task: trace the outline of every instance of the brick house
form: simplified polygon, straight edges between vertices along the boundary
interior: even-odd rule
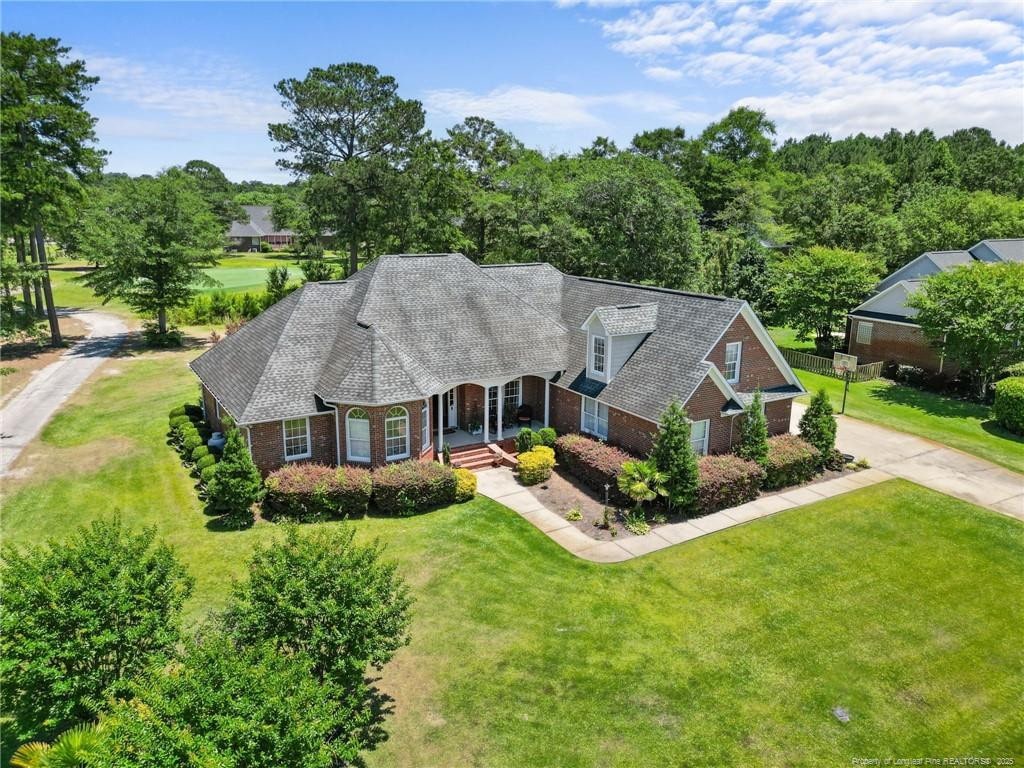
[[[242,207],[247,217],[246,221],[233,221],[228,232],[228,237],[234,250],[246,252],[259,249],[263,241],[275,249],[290,245],[295,241],[296,237],[295,233],[288,229],[280,229],[274,226],[271,214],[272,206],[253,206],[247,205]]]
[[[694,448],[701,453],[726,452],[740,435],[736,419],[757,388],[763,392],[770,433],[788,432],[792,399],[804,391],[748,304],[738,300],[566,275],[547,264],[477,265],[460,254],[384,255],[347,280],[306,284],[197,358],[190,366],[201,380],[206,416],[218,430],[226,413],[243,429],[255,461],[264,474],[292,460],[375,466],[406,458],[434,459],[443,447],[484,445],[511,439],[523,425],[555,427],[560,433],[585,432],[640,454],[649,451],[661,413],[674,398],[683,402],[692,421]]]
[[[938,373],[955,374],[958,368],[955,362],[944,359],[928,342],[915,320],[917,310],[906,305],[908,297],[919,289],[929,276],[961,267],[1008,261],[1024,262],[1024,238],[984,240],[966,250],[926,252],[879,282],[871,297],[849,313],[847,328],[847,350],[864,362],[891,361]]]

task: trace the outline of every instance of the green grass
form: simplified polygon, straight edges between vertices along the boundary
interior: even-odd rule
[[[1016,756],[1024,752],[1018,708],[1024,691],[1024,609],[1012,596],[1024,594],[1024,527],[1019,523],[902,481],[893,481],[709,536],[619,565],[594,565],[574,558],[512,512],[484,498],[410,519],[365,519],[354,522],[361,539],[380,538],[415,589],[413,641],[385,670],[381,685],[396,699],[387,741],[367,757],[369,766],[473,765],[494,766],[847,765],[853,756],[961,754]],[[61,534],[71,526],[110,513],[158,528],[197,578],[197,590],[187,609],[190,623],[220,606],[254,543],[278,534],[268,523],[244,532],[211,532],[178,459],[163,442],[167,410],[197,392],[182,352],[125,357],[106,366],[121,373],[95,377],[44,430],[42,468],[34,478],[6,484],[2,520],[4,540],[21,543]],[[849,708],[853,719],[841,725],[830,712],[837,705]]]
[[[976,403],[961,401],[897,384],[884,379],[851,384],[846,405],[846,415],[936,441],[1024,474],[1024,439],[1001,428],[991,417],[990,408]],[[843,382],[837,379],[796,369],[796,373],[809,393],[825,387],[837,413],[842,400]]]
[[[219,266],[203,270],[205,274],[217,281],[218,285],[198,287],[199,292],[204,293],[223,291],[227,293],[258,292],[265,290],[267,275],[270,269],[266,267],[253,267]],[[298,268],[283,261],[282,266],[289,266],[289,275],[292,279],[301,274]]]
[[[796,337],[797,333],[794,329],[786,327],[777,327],[768,329],[769,334],[778,347],[812,354],[815,354],[815,347],[813,337],[806,340],[798,340]]]

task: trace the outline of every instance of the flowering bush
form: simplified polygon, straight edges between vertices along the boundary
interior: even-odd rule
[[[401,516],[408,516],[438,506],[451,503],[455,500],[457,485],[456,477],[451,467],[434,462],[409,460],[383,466],[373,471],[373,499],[380,512]]]
[[[702,515],[742,504],[757,498],[758,494],[766,476],[765,470],[755,462],[732,455],[705,456],[699,460],[699,477],[696,501],[696,513]]]
[[[555,442],[555,450],[560,464],[587,486],[600,493],[604,493],[606,484],[610,486],[611,498],[619,503],[628,503],[627,499],[618,491],[617,478],[624,463],[636,458],[622,450],[599,441],[577,434],[559,436]]]
[[[267,492],[264,502],[271,511],[301,521],[310,521],[329,517],[359,515],[366,513],[371,496],[372,486],[370,471],[354,467],[342,467],[336,468],[314,463],[288,464],[270,474],[265,481]]]
[[[769,439],[769,452],[765,467],[766,473],[764,487],[768,489],[777,489],[807,482],[817,474],[822,465],[820,451],[809,443],[796,435],[779,435]]]

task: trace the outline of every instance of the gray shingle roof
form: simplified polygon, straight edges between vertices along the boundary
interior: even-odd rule
[[[936,251],[928,252],[924,255],[934,262],[939,269],[943,271],[948,271],[958,266],[969,264],[973,262],[973,258],[969,252],[964,250],[952,250],[948,251]]]
[[[242,206],[248,216],[248,221],[232,222],[228,235],[230,237],[257,237],[273,235],[288,236],[294,235],[293,231],[286,229],[275,229],[271,217],[272,206]]]
[[[632,334],[651,333],[657,328],[657,317],[658,305],[653,303],[604,307],[599,307],[594,311],[606,332],[611,336]]]
[[[307,284],[198,357],[191,366],[224,407],[242,424],[311,414],[317,410],[318,397],[330,402],[380,404],[419,399],[463,382],[499,380],[529,373],[559,373],[559,384],[655,422],[672,398],[686,400],[708,373],[707,355],[744,305],[738,300],[569,276],[546,264],[480,267],[459,254],[382,256],[348,280]],[[597,307],[609,310],[603,320],[621,333],[649,333],[608,385],[586,378],[586,335],[579,327]]]
[[[1003,239],[990,239],[982,241],[970,249],[972,255],[983,260],[991,260],[975,251],[981,252],[980,246],[986,246],[1000,260],[1006,262],[1024,262],[1024,238],[1005,238]]]

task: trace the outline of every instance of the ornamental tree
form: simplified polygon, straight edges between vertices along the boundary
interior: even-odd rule
[[[815,247],[783,259],[774,266],[772,279],[778,319],[796,329],[800,338],[814,337],[818,352],[831,355],[833,347],[833,331],[844,326],[847,313],[858,304],[876,283],[880,266],[872,257],[852,251]]]
[[[695,503],[699,478],[698,462],[691,443],[691,426],[685,410],[678,401],[672,401],[662,416],[658,432],[655,438],[650,458],[658,470],[666,476],[664,484],[670,506],[689,511]]]
[[[260,472],[253,461],[239,429],[231,428],[227,435],[221,460],[215,465],[216,469],[207,487],[207,504],[211,513],[223,515],[226,523],[238,528],[251,526],[254,520],[252,506],[262,499],[265,490]]]
[[[954,361],[974,378],[979,396],[986,397],[989,383],[1007,366],[1020,360],[1024,352],[1024,263],[972,264],[930,276],[921,288],[908,298],[908,305],[918,310],[916,320],[929,340],[944,357]]]
[[[827,461],[835,449],[837,426],[830,400],[825,389],[821,388],[814,394],[808,407],[799,420],[799,436],[816,447],[820,451],[822,463]]]
[[[762,394],[758,389],[744,410],[744,415],[740,427],[740,440],[735,452],[740,457],[754,462],[762,466],[766,465],[768,457],[768,434]]]
[[[66,541],[51,540],[45,545],[23,550],[10,546],[4,548],[0,573],[4,587],[4,609],[0,617],[0,674],[5,682],[5,709],[15,717],[14,730],[19,738],[50,737],[64,727],[91,717],[97,704],[150,665],[164,661],[178,641],[181,607],[192,591],[193,581],[168,546],[156,540],[154,528],[132,533],[114,518],[76,529]]]

